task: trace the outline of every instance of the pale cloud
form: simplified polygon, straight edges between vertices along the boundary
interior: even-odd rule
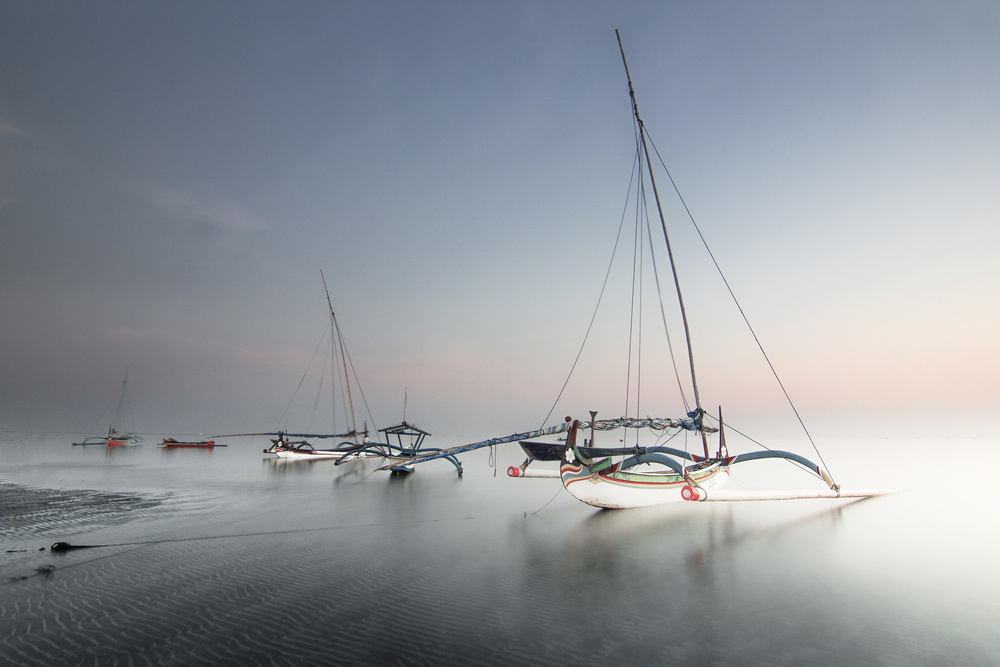
[[[12,124],[2,117],[0,117],[0,137],[15,136],[21,135],[23,133],[21,129]]]
[[[180,218],[189,222],[238,231],[253,231],[266,229],[263,221],[232,199],[223,195],[211,194],[199,194],[159,188],[153,190],[152,197],[156,203],[172,211]]]

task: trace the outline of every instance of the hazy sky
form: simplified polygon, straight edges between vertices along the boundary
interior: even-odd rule
[[[148,434],[273,430],[281,418],[328,325],[321,269],[368,404],[379,427],[401,419],[405,386],[408,418],[437,435],[473,440],[540,426],[563,384],[591,317],[622,213],[634,151],[630,104],[614,29],[621,30],[644,121],[798,408],[821,438],[866,434],[892,417],[941,433],[969,419],[994,436],[1000,419],[1000,7],[994,2],[365,2],[1,2],[0,24],[0,430],[88,432],[113,401],[127,367],[135,426]],[[735,421],[767,421],[781,403],[755,383],[767,374],[748,336],[740,326],[717,283],[695,277],[688,289],[705,406],[722,404]],[[556,414],[621,413],[617,372],[588,346],[579,377]],[[280,426],[325,428],[305,388]],[[666,402],[644,412],[678,417],[680,403]]]

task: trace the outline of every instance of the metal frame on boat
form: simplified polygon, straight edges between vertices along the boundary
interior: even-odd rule
[[[395,474],[407,474],[413,471],[413,462],[428,455],[441,454],[434,458],[443,458],[453,464],[460,475],[464,472],[460,461],[452,454],[438,448],[428,448],[423,446],[424,439],[432,434],[404,420],[396,425],[380,429],[379,432],[385,434],[387,442],[384,446],[388,449],[387,462],[378,469],[390,471]],[[394,436],[397,444],[392,444],[390,436]]]

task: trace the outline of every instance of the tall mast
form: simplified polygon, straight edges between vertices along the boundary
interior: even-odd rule
[[[321,269],[321,278],[323,282],[334,332],[335,333],[340,350],[344,372],[345,382],[350,412],[351,422],[351,433],[357,433],[351,393],[348,367],[346,359],[343,341],[335,316],[324,276]]]
[[[637,106],[633,87],[619,32],[616,28],[616,33],[628,81],[630,95],[634,114],[639,130],[643,153],[645,157],[648,171],[667,248],[684,328],[696,408],[701,411],[700,397],[696,378],[694,360],[690,332],[677,272],[676,266],[657,188],[647,145],[644,125],[640,117]]]
[[[116,411],[113,424],[109,431],[122,428],[122,424],[121,422],[126,393],[128,374],[128,369],[127,366],[120,390]],[[135,430],[133,424],[133,432]]]

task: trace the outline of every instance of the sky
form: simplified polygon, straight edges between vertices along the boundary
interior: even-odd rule
[[[382,427],[406,418],[438,436],[472,441],[540,427],[557,401],[596,307],[628,191],[635,147],[631,110],[615,29],[620,30],[644,123],[787,391],[814,437],[938,433],[980,437],[1000,435],[1000,61],[1000,6],[993,2],[437,2],[365,2],[0,2],[0,431],[85,433],[103,429],[127,372],[131,418],[140,433],[176,435],[333,428],[331,402],[305,380],[328,360],[326,284],[363,398],[358,418]],[[707,261],[676,203],[667,215],[677,237],[703,404],[738,423],[779,431],[794,418],[716,274],[687,268]],[[596,328],[552,416],[621,415],[621,358],[602,354],[621,327]],[[682,404],[650,389],[642,413],[680,417]]]

